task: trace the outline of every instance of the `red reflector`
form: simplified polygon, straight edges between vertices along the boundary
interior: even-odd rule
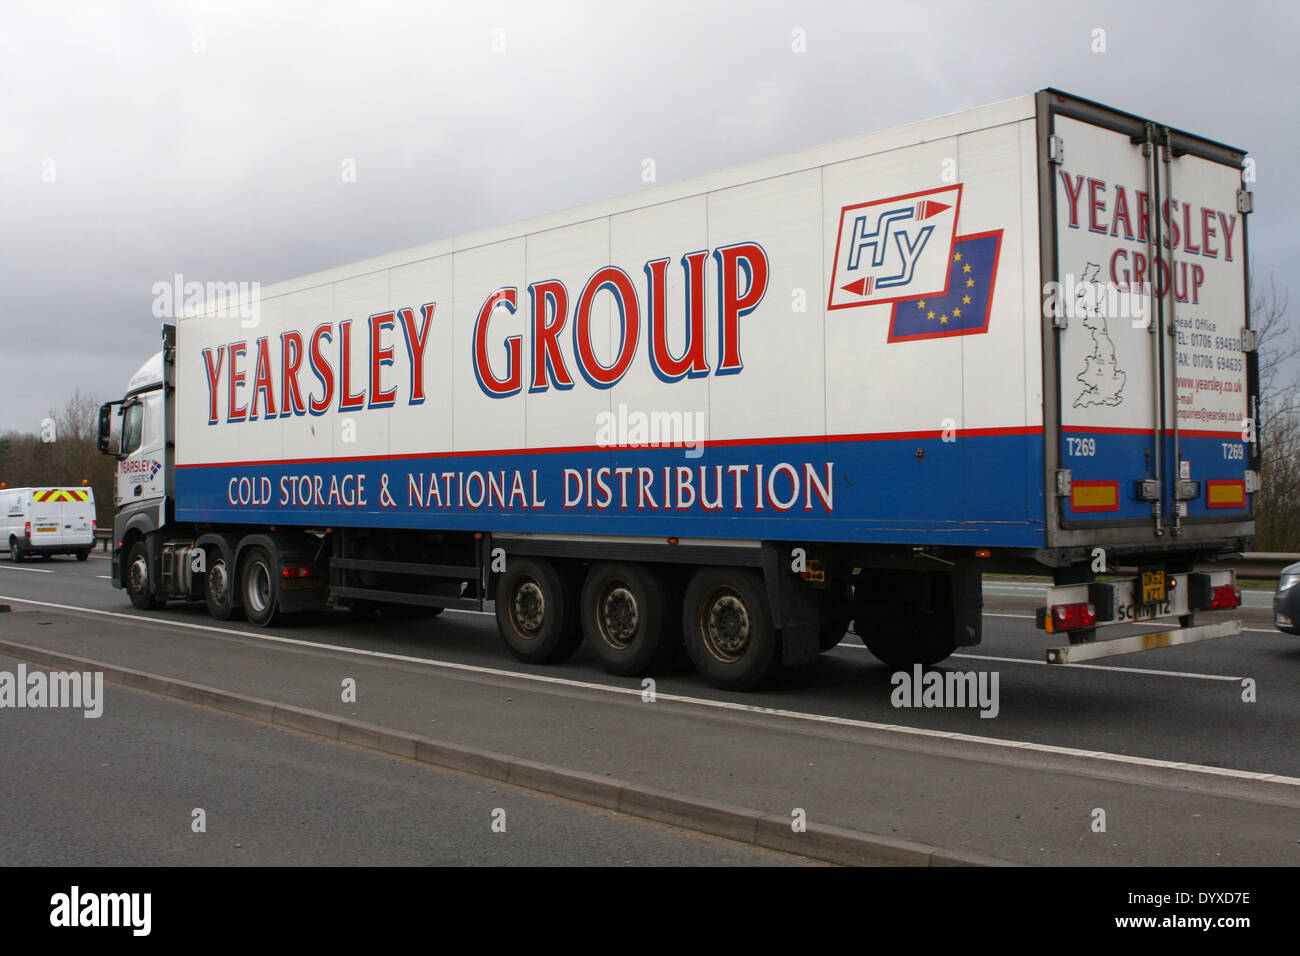
[[[1094,605],[1089,603],[1078,603],[1066,605],[1056,605],[1051,608],[1053,627],[1055,631],[1060,631],[1092,627],[1096,625],[1096,610]]]
[[[307,566],[294,566],[292,567],[286,567],[282,568],[282,577],[287,578],[303,578],[312,576],[312,568]]]
[[[1239,587],[1234,585],[1226,585],[1213,588],[1210,609],[1227,609],[1239,607],[1241,603],[1241,592]]]

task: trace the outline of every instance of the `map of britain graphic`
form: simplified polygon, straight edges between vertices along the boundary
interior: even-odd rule
[[[1082,316],[1082,324],[1091,334],[1092,350],[1085,356],[1083,368],[1075,378],[1085,387],[1072,402],[1075,408],[1094,406],[1119,406],[1122,402],[1122,392],[1127,376],[1118,366],[1115,345],[1110,336],[1106,318],[1101,308],[1105,293],[1098,279],[1100,270],[1098,264],[1089,262],[1085,267],[1079,289],[1076,294],[1078,314]]]

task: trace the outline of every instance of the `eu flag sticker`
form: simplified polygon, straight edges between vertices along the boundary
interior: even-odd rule
[[[1002,229],[955,238],[949,268],[948,293],[940,296],[927,296],[895,302],[893,306],[888,342],[894,342],[983,333],[987,331],[1002,236]]]

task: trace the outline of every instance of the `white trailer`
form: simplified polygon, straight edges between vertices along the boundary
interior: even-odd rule
[[[10,559],[16,563],[36,555],[46,558],[59,554],[73,555],[79,560],[87,560],[93,548],[97,523],[93,488],[83,487],[0,488],[0,540],[8,550]]]
[[[1193,640],[1192,615],[1229,601],[1232,579],[1194,574],[1196,562],[1250,546],[1256,473],[1255,360],[1247,306],[1244,152],[1056,91],[1047,91],[381,257],[267,288],[251,309],[229,302],[181,316],[122,401],[102,409],[102,445],[121,456],[115,579],[138,605],[203,596],[214,615],[268,624],[281,612],[329,604],[381,609],[495,606],[503,639],[525,661],[562,660],[585,638],[611,671],[651,670],[683,637],[701,674],[722,686],[747,687],[838,642],[851,619],[870,650],[890,664],[932,663],[980,639],[980,572],[999,569],[1051,571],[1068,592],[1043,613],[1043,628],[1089,644],[1122,603],[1098,569],[1138,564],[1148,577],[1137,615],[1176,614]]]

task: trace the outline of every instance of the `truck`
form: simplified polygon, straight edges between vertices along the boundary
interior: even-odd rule
[[[0,484],[0,539],[8,549],[10,560],[16,563],[37,555],[47,559],[58,554],[74,555],[80,561],[87,560],[94,546],[97,523],[93,489],[88,486],[76,487],[33,487],[7,488]]]
[[[837,645],[850,629],[888,666],[928,666],[980,641],[985,573],[1052,575],[1038,626],[1064,643],[1046,652],[1057,663],[1239,633],[1240,621],[1196,618],[1241,603],[1233,572],[1206,565],[1253,544],[1253,496],[1258,489],[1257,360],[1248,307],[1247,218],[1252,208],[1245,151],[1053,89],[355,263],[243,295],[201,295],[162,329],[162,348],[100,413],[100,448],[119,457],[112,578],[138,608],[203,600],[214,618],[270,626],[284,615],[323,608],[410,618],[450,609],[493,611],[502,640],[517,658],[536,665],[565,660],[583,644],[614,675],[651,674],[684,647],[700,676],[721,688],[748,689]],[[1099,640],[1103,626],[1169,619],[1166,632]]]

